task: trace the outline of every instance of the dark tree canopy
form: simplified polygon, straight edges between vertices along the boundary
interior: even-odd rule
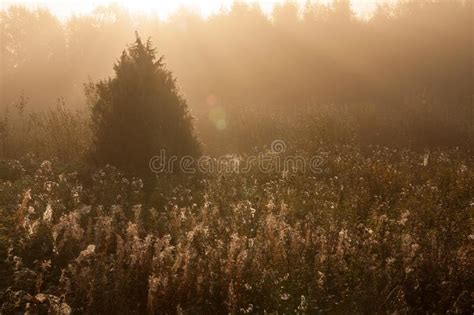
[[[193,120],[185,100],[181,95],[171,72],[167,70],[163,62],[163,57],[158,58],[150,40],[144,44],[138,35],[136,41],[125,50],[114,67],[115,77],[89,85],[86,90],[92,106],[92,116],[95,138],[94,159],[101,164],[108,163],[127,170],[145,170],[151,157],[159,154],[161,150],[165,150],[167,156],[173,155],[180,156],[188,155],[195,156],[199,153],[199,145],[193,127]]]

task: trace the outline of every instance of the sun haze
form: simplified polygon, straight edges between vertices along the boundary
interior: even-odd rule
[[[204,1],[186,0],[178,0],[170,1],[160,0],[156,1],[140,0],[131,1],[123,0],[72,0],[68,1],[50,0],[6,0],[2,2],[1,7],[5,8],[11,5],[22,5],[33,8],[47,8],[61,19],[65,19],[75,14],[88,14],[99,6],[115,4],[127,9],[134,13],[138,13],[157,14],[160,18],[165,19],[181,8],[185,8],[193,10],[205,17],[209,16],[223,9],[229,9],[236,0],[208,0]],[[383,0],[351,0],[352,8],[357,15],[363,16],[369,14],[374,10],[378,3],[387,2]],[[247,0],[241,2],[258,4],[266,14],[270,14],[275,4],[285,3],[285,1],[279,0]],[[291,1],[303,7],[308,1],[306,0]],[[322,0],[318,2],[322,4],[327,4],[331,2],[330,0]]]
[[[473,270],[474,159],[473,0],[0,0],[0,314],[184,314],[472,314]]]

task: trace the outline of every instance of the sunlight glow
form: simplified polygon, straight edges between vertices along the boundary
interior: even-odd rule
[[[132,1],[122,0],[71,0],[67,1],[61,0],[3,0],[0,5],[0,9],[13,5],[23,5],[34,8],[38,7],[50,9],[53,13],[62,19],[65,19],[72,15],[78,15],[87,14],[94,10],[96,7],[116,4],[129,10],[132,12],[158,15],[160,18],[165,19],[181,8],[187,8],[199,12],[202,16],[207,17],[221,10],[229,9],[235,1],[233,0],[206,0],[202,1],[190,0],[157,0],[153,1],[147,0],[136,0]],[[357,15],[364,16],[370,13],[382,0],[351,0],[353,10]],[[274,5],[278,3],[284,3],[284,0],[246,0],[245,3],[257,3],[266,14],[270,14]],[[293,1],[303,6],[308,1],[306,0]],[[331,0],[320,0],[319,3],[331,3]]]

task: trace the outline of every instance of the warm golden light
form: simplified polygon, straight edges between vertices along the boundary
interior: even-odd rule
[[[472,313],[472,260],[474,193],[474,159],[473,0],[0,0],[0,314],[407,314]]]
[[[155,1],[141,0],[130,1],[124,0],[72,0],[68,1],[52,0],[5,0],[0,4],[0,8],[12,5],[25,5],[31,7],[42,7],[50,9],[52,12],[61,18],[66,18],[74,14],[85,14],[89,13],[99,6],[115,4],[137,13],[156,14],[165,19],[181,8],[186,8],[194,10],[198,12],[205,17],[209,16],[223,9],[229,9],[235,1],[233,0],[207,0],[203,1],[189,0],[176,0],[172,1],[166,0],[159,0]],[[377,3],[385,2],[382,0],[351,0],[353,10],[359,15],[364,15],[368,14],[376,7]],[[272,10],[275,4],[286,2],[279,0],[247,0],[241,2],[250,3],[257,3],[265,13],[269,14]],[[307,0],[292,1],[303,7]],[[320,0],[319,3],[325,4],[333,2],[330,0]]]

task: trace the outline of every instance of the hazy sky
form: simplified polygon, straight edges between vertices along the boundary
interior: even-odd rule
[[[4,8],[12,4],[19,4],[34,7],[47,7],[55,14],[61,18],[65,18],[73,14],[83,14],[88,13],[96,7],[100,5],[107,5],[112,3],[116,3],[135,12],[146,13],[157,13],[161,18],[165,18],[183,6],[196,9],[205,17],[222,8],[229,8],[235,0],[152,0],[56,0],[2,0],[0,6]],[[384,0],[352,0],[352,6],[355,12],[360,15],[364,15],[370,12],[375,7],[377,2],[380,2]],[[276,3],[284,2],[284,0],[247,0],[243,2],[257,2],[267,14],[271,12],[272,6]],[[304,4],[308,0],[298,0],[297,3]],[[320,3],[333,2],[330,0],[319,0]]]

